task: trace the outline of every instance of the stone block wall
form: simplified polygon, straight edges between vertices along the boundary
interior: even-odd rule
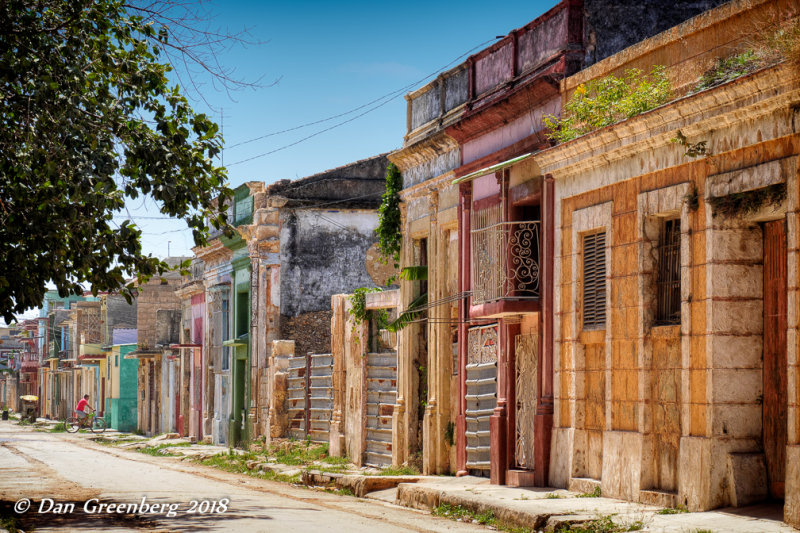
[[[797,157],[800,141],[788,128],[791,120],[784,110],[752,110],[749,121],[714,130],[712,156],[694,162],[665,143],[653,149],[653,130],[647,156],[620,157],[593,168],[576,165],[555,173],[557,197],[556,296],[556,407],[551,482],[557,486],[577,485],[582,477],[600,481],[604,495],[664,505],[684,504],[693,511],[743,503],[763,497],[764,464],[762,446],[762,357],[764,278],[761,221],[787,219],[789,243],[796,243]],[[660,223],[669,217],[680,220],[681,322],[673,327],[654,323],[656,247]],[[607,233],[607,323],[602,332],[581,330],[581,234],[601,229]],[[719,214],[711,204],[712,190],[723,196],[761,188],[776,182],[787,183],[786,202],[739,215]],[[796,404],[797,380],[790,361],[796,361],[797,271],[789,244],[789,408]],[[787,476],[787,520],[798,498]],[[792,472],[792,430],[797,421],[790,416],[787,468]],[[584,139],[599,154],[604,139],[597,137]]]
[[[157,310],[174,310],[179,311],[181,307],[181,301],[175,293],[175,289],[180,286],[180,278],[169,279],[161,278],[153,278],[145,284],[140,286],[137,298],[137,317],[138,343],[140,349],[154,349],[157,342],[158,329],[157,324]]]
[[[281,339],[293,339],[295,343],[295,354],[302,355],[313,353],[318,354],[331,352],[331,311],[326,310],[306,313],[296,316],[281,316]]]

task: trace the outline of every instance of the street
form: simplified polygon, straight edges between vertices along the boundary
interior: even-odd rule
[[[35,431],[11,421],[0,422],[0,517],[20,516],[20,529],[42,531],[128,531],[144,529],[151,531],[325,531],[372,532],[485,531],[484,527],[460,523],[379,502],[306,489],[220,471],[209,467],[102,446],[91,442],[83,435]],[[30,509],[20,515],[13,512],[14,505],[25,507],[23,498],[31,501]]]

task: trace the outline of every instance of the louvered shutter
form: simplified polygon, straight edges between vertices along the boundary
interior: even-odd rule
[[[603,329],[606,324],[606,285],[605,232],[601,232],[583,236],[583,329]]]

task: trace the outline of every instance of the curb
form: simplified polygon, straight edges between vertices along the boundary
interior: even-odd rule
[[[355,496],[360,497],[364,497],[367,493],[396,487],[402,484],[408,484],[412,485],[421,479],[416,476],[367,476],[355,474],[333,473],[316,470],[309,470],[302,473],[302,483],[308,486],[333,486],[339,489],[346,489],[352,491]]]
[[[492,512],[498,521],[510,526],[529,528],[537,531],[544,529],[550,530],[565,522],[586,522],[584,518],[560,516],[558,520],[551,520],[552,514],[548,513],[539,513],[515,509],[501,502],[489,504],[475,496],[466,494],[458,494],[420,485],[401,483],[398,487],[397,504],[417,509],[431,511],[436,507],[443,504],[462,507],[472,512],[479,513]]]

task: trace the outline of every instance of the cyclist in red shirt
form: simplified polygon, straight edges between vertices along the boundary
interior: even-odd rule
[[[87,417],[87,413],[85,411],[87,408],[92,411],[94,410],[88,403],[89,396],[87,393],[78,403],[76,407],[76,415],[79,420],[81,425],[84,425]]]

